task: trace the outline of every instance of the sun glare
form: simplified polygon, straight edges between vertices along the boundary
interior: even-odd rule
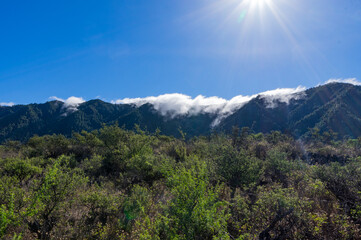
[[[241,6],[244,7],[254,10],[259,9],[257,10],[267,7],[271,7],[272,3],[272,0],[244,0],[243,2],[242,0]]]
[[[270,1],[268,0],[250,0],[251,3],[255,4],[259,7],[262,7],[266,4],[268,4],[266,3]]]
[[[313,67],[300,46],[299,41],[300,38],[305,39],[301,32],[297,31],[294,20],[288,12],[296,10],[296,4],[300,3],[295,0],[294,1],[286,0],[226,0],[230,3],[233,3],[233,9],[229,14],[225,25],[233,26],[234,30],[238,31],[239,34],[237,50],[235,51],[238,55],[243,57],[254,56],[267,56],[267,53],[273,54],[277,53],[275,46],[279,45],[277,41],[281,40],[285,44],[292,49],[293,53],[303,64],[307,68],[313,72],[315,72]],[[235,28],[234,21],[237,17],[238,28]]]
[[[273,0],[243,0],[238,4],[237,11],[240,11],[240,16],[238,20],[238,22],[243,22],[247,18],[251,18],[257,16],[263,19],[264,11],[267,9],[271,11],[272,11]]]
[[[217,19],[215,30],[225,36],[229,34],[235,41],[231,54],[236,58],[243,58],[242,59],[262,56],[263,57],[278,55],[279,49],[285,49],[285,44],[289,48],[293,55],[297,57],[308,68],[312,68],[299,43],[300,39],[307,39],[297,27],[298,23],[292,13],[297,13],[299,8],[302,4],[302,1],[292,0],[215,0],[200,12],[197,12],[197,16],[201,16],[200,20],[206,20],[207,26],[210,26],[209,20]]]

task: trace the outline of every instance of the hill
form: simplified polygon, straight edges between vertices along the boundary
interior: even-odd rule
[[[309,89],[304,92],[304,97],[297,99],[293,99],[287,104],[282,102],[278,102],[273,106],[270,107],[265,98],[259,97],[252,100],[243,107],[221,122],[219,128],[227,131],[233,126],[237,126],[242,127],[246,126],[251,128],[254,132],[268,132],[275,130],[292,133],[294,136],[299,137],[309,134],[310,128],[318,128],[322,132],[331,130],[338,133],[339,137],[356,137],[361,136],[361,87],[342,83],[333,83]]]
[[[62,101],[52,101],[41,104],[18,105],[11,107],[0,107],[0,142],[8,140],[16,140],[25,141],[34,135],[59,134],[70,136],[74,132],[79,132],[83,130],[90,131],[101,128],[103,124],[117,124],[127,129],[133,129],[136,124],[150,132],[155,132],[157,128],[164,134],[179,137],[181,129],[188,137],[203,135],[207,135],[214,131],[221,131],[230,132],[233,126],[244,127],[249,127],[252,131],[265,133],[273,131],[279,131],[289,133],[298,138],[310,135],[310,129],[317,128],[322,132],[331,130],[337,133],[340,138],[347,137],[355,138],[361,136],[361,87],[343,83],[332,83],[309,89],[301,93],[302,97],[292,98],[287,102],[274,99],[270,102],[268,98],[260,95],[252,99],[230,115],[222,118],[219,124],[215,126],[211,125],[219,116],[215,113],[186,114],[173,117],[162,114],[154,108],[152,104],[148,103],[138,106],[131,104],[114,104],[105,102],[101,100],[92,100],[81,104],[75,108],[67,108]]]

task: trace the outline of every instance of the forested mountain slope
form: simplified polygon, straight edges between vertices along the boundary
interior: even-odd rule
[[[72,132],[84,130],[89,131],[101,128],[102,124],[117,124],[131,130],[136,124],[150,132],[158,130],[167,135],[180,136],[179,130],[181,130],[189,137],[201,135],[207,135],[214,131],[221,131],[230,132],[233,126],[248,127],[255,132],[269,132],[275,130],[289,133],[298,138],[309,134],[310,129],[318,128],[321,132],[331,130],[337,133],[340,138],[348,136],[353,137],[361,136],[361,87],[342,83],[333,83],[309,89],[302,93],[302,97],[291,99],[288,103],[275,100],[270,103],[268,99],[262,96],[254,98],[232,114],[223,118],[218,125],[212,126],[218,114],[200,113],[196,115],[189,114],[173,117],[166,116],[154,109],[153,105],[149,104],[138,106],[127,104],[113,104],[98,100],[92,100],[81,104],[75,109],[67,109],[62,101],[53,101],[42,104],[19,105],[11,107],[0,107],[0,142],[7,140],[26,140],[35,134],[39,135],[50,134],[63,134],[70,137]]]
[[[297,99],[291,99],[288,104],[279,102],[270,106],[266,99],[258,97],[250,101],[249,103],[221,122],[219,129],[229,130],[234,126],[244,127],[245,126],[249,127],[256,132],[269,132],[273,130],[277,130],[291,133],[296,137],[300,137],[309,134],[310,129],[317,128],[322,132],[331,130],[338,133],[339,137],[347,137],[345,136],[356,137],[361,136],[361,87],[349,84],[335,83],[325,85],[309,89],[304,92],[304,97]]]

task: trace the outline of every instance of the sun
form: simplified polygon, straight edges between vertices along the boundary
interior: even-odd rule
[[[250,0],[251,2],[259,7],[263,7],[271,1],[269,0]]]
[[[262,9],[268,6],[268,7],[272,5],[272,0],[244,0],[241,5],[242,5],[249,8],[250,9],[254,10],[258,9]]]
[[[273,10],[274,6],[273,0],[244,0],[240,2],[239,2],[235,11],[240,13],[238,20],[238,22],[243,22],[251,18],[258,17],[263,18],[266,12],[268,11],[268,12]]]
[[[315,47],[309,45],[308,36],[304,35],[300,27],[297,16],[302,13],[299,12],[304,10],[303,1],[295,0],[212,0],[210,4],[201,11],[196,13],[201,21],[205,21],[207,28],[212,26],[211,30],[215,30],[218,36],[223,39],[227,36],[234,41],[231,49],[228,54],[234,59],[234,62],[243,61],[248,58],[253,59],[268,59],[269,55],[278,57],[286,52],[284,49],[289,49],[288,54],[297,59],[307,68],[314,72],[313,66],[309,63],[312,62],[307,58],[306,53],[303,49],[304,44],[317,50]],[[222,46],[222,53],[224,49],[228,49],[228,46]],[[214,25],[209,24],[214,22]]]

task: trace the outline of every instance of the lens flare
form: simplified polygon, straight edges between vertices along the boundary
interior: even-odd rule
[[[240,15],[238,21],[240,23],[244,20],[247,14],[247,10],[243,10]]]
[[[254,4],[258,6],[258,7],[262,7],[266,4],[269,4],[270,0],[250,0],[247,2],[251,2],[249,3]]]
[[[243,19],[245,18],[245,13],[249,13],[251,15],[259,15],[264,14],[261,12],[265,11],[265,8],[271,8],[273,4],[273,0],[244,0],[238,5],[237,9],[242,9],[242,13],[241,16],[244,16]]]
[[[276,72],[278,68],[273,60],[275,58],[286,57],[297,63],[302,71],[306,71],[314,78],[319,79],[320,77],[314,65],[308,55],[312,50],[312,54],[317,54],[322,57],[322,52],[309,40],[309,36],[304,34],[304,27],[301,23],[302,19],[297,18],[305,9],[303,1],[295,0],[212,0],[205,4],[202,9],[187,15],[191,26],[201,27],[212,33],[215,39],[224,41],[226,43],[206,51],[208,55],[210,52],[224,56],[228,56],[230,60],[230,73],[237,70],[241,64],[247,63],[251,61],[255,63],[254,68],[260,67],[271,66]]]

